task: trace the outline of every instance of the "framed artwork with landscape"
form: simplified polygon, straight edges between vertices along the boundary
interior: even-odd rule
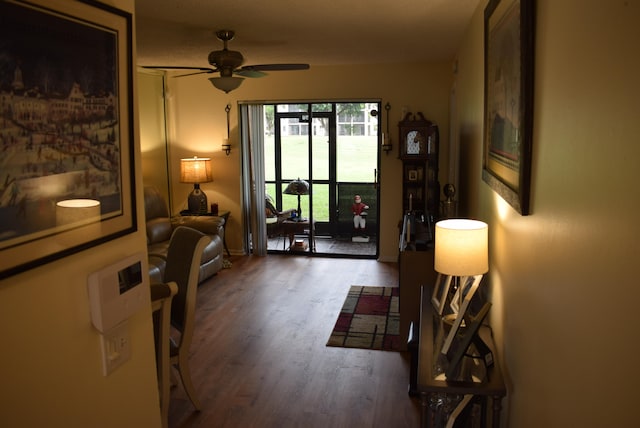
[[[485,115],[483,161],[483,180],[515,209],[522,215],[528,215],[530,211],[530,195],[533,113],[533,67],[534,23],[534,0],[491,0],[485,9],[484,33],[485,37]]]
[[[132,14],[95,1],[32,0],[28,1],[9,0],[0,2],[0,161],[0,279],[58,259],[135,231],[137,227],[135,197],[132,89]]]

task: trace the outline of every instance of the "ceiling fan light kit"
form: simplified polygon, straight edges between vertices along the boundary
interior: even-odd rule
[[[213,78],[209,78],[210,82],[212,83],[214,87],[227,93],[239,87],[244,79],[240,77],[215,77]]]
[[[227,46],[228,42],[234,38],[234,31],[228,30],[216,31],[216,37],[223,42],[223,49],[210,52],[208,56],[208,62],[215,68],[168,66],[144,66],[144,68],[161,69],[176,69],[199,70],[195,72],[174,77],[180,77],[198,74],[212,73],[219,72],[221,77],[209,78],[214,87],[227,93],[239,87],[245,78],[258,78],[268,75],[263,71],[283,71],[306,70],[310,68],[309,64],[266,64],[242,66],[244,59],[243,55],[237,51],[229,50]],[[244,77],[233,77],[234,73]]]

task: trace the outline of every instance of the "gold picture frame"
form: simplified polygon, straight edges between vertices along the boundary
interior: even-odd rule
[[[483,180],[518,212],[522,215],[528,215],[530,211],[530,201],[533,113],[534,0],[491,0],[485,9],[485,124],[483,158]]]
[[[11,98],[0,92],[0,99],[4,100],[0,130],[3,140],[11,145],[12,158],[0,158],[0,168],[3,172],[0,193],[0,278],[4,278],[75,253],[135,231],[137,227],[134,162],[132,20],[130,13],[96,1],[9,0],[0,2],[0,39],[4,40],[0,52],[7,66],[0,69],[1,80],[13,82]]]

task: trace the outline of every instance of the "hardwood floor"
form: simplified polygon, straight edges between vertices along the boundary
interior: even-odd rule
[[[365,243],[361,242],[352,242],[350,237],[340,237],[318,236],[315,239],[315,253],[322,255],[345,256],[365,256],[363,258],[376,258],[376,245],[377,247],[376,237],[371,236],[370,241]],[[287,236],[283,237],[277,237],[269,238],[267,247],[269,251],[282,252],[287,251],[289,241]]]
[[[270,255],[266,257],[232,257],[233,268],[224,270],[200,286],[198,293],[196,329],[192,346],[191,366],[194,385],[202,404],[202,410],[196,413],[179,383],[172,391],[169,422],[171,427],[415,427],[419,426],[419,402],[408,396],[409,356],[405,353],[327,347],[326,343],[351,285],[398,285],[397,264],[365,260]]]

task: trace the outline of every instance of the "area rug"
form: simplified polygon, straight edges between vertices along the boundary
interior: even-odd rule
[[[361,348],[374,350],[397,351],[401,350],[399,331],[399,287],[364,286],[351,286],[332,333],[326,346],[353,348]]]

